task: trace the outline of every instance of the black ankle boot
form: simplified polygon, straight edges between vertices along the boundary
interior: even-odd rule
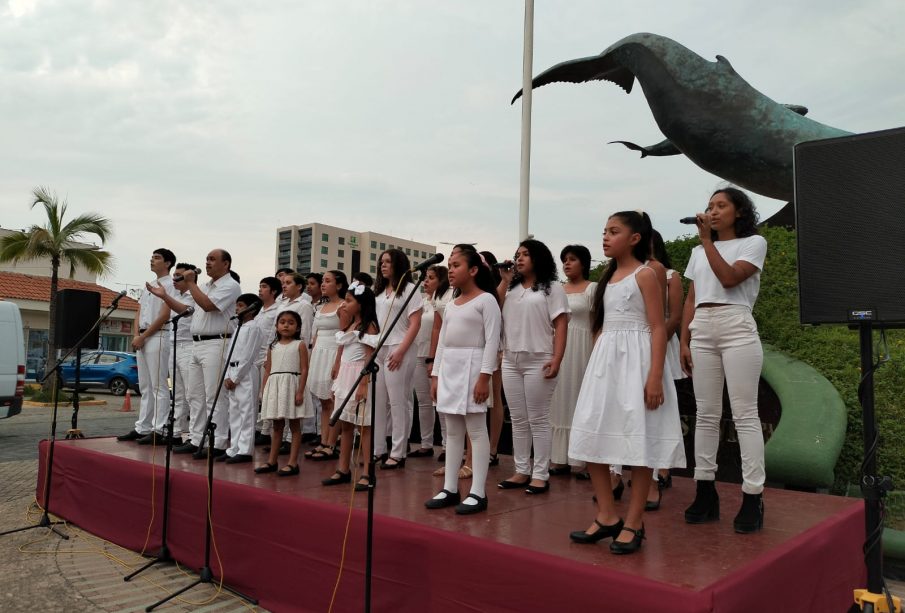
[[[716,490],[714,481],[708,481],[700,480],[696,482],[697,489],[695,499],[690,507],[685,510],[685,519],[687,523],[694,524],[698,524],[719,519],[719,497]]]
[[[762,494],[751,494],[743,493],[743,499],[741,507],[734,520],[734,526],[735,532],[744,534],[756,532],[761,529],[763,525],[764,509]]]

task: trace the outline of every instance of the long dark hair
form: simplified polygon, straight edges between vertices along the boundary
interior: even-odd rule
[[[580,262],[582,269],[582,276],[584,280],[589,280],[591,257],[589,249],[582,245],[568,245],[562,249],[560,256],[560,261],[564,262],[567,255],[570,254],[576,257]]]
[[[483,255],[486,261],[490,267],[492,276],[497,287],[501,281],[501,274],[499,268],[496,267],[498,260],[492,252],[488,251],[481,251],[480,254]]]
[[[531,289],[535,291],[543,290],[545,294],[549,294],[551,285],[558,280],[557,266],[550,250],[543,242],[533,239],[526,239],[519,244],[519,248],[524,247],[528,252],[531,259],[535,281]],[[513,277],[508,289],[512,289],[523,282],[523,276],[517,272]]]
[[[364,287],[364,289],[359,295],[354,291],[350,292],[352,296],[360,306],[360,314],[361,322],[356,331],[361,339],[373,323],[375,334],[379,332],[379,324],[376,311],[376,303],[375,294],[369,287]],[[345,330],[349,330],[352,325],[351,321]]]
[[[447,292],[450,287],[450,284],[448,278],[448,267],[437,264],[429,267],[427,271],[433,271],[438,280],[437,288],[431,297],[429,296],[430,299],[437,299],[443,296]]]
[[[727,198],[732,202],[738,215],[734,223],[735,234],[737,238],[742,238],[759,234],[757,227],[759,220],[759,215],[751,198],[743,191],[734,187],[724,187],[714,191],[710,198],[719,193],[725,194]],[[716,231],[711,231],[712,240],[719,240]]]
[[[337,293],[340,299],[345,298],[345,295],[348,288],[348,281],[346,276],[344,272],[337,270],[330,270],[329,273],[334,277],[337,287]]]
[[[672,269],[671,261],[661,234],[656,230],[652,230],[651,237],[651,255],[655,260],[659,262],[667,269]]]
[[[474,248],[460,250],[459,255],[466,258],[466,263],[468,268],[477,267],[477,273],[474,279],[476,286],[482,291],[491,294],[498,303],[499,299],[496,292],[496,285],[494,282],[491,270],[488,264],[483,260],[481,255]],[[458,297],[461,293],[460,289],[456,288],[453,294],[454,297]]]
[[[645,221],[644,214],[636,211],[622,211],[612,214],[609,219],[617,218],[629,228],[632,232],[640,234],[640,240],[632,248],[632,255],[640,262],[645,262],[650,254],[651,234],[649,219]],[[608,284],[615,273],[617,266],[616,258],[611,258],[605,268],[596,288],[591,315],[593,333],[595,334],[602,329],[604,316],[603,298]]]
[[[302,324],[300,315],[295,311],[287,308],[286,310],[280,311],[275,319],[274,330],[275,328],[275,338],[271,343],[271,347],[275,346],[280,339],[279,332],[277,327],[280,317],[284,315],[289,314],[293,317],[297,325],[295,333],[293,336],[293,340],[301,340],[301,330]]]
[[[410,270],[410,263],[408,258],[403,251],[394,248],[382,252],[378,258],[378,264],[377,268],[378,272],[374,286],[374,291],[375,295],[385,291],[386,287],[390,284],[392,289],[401,295],[409,283],[413,282]],[[380,268],[384,254],[389,255],[392,269],[391,279],[385,279],[380,272]],[[399,284],[398,289],[395,284]]]

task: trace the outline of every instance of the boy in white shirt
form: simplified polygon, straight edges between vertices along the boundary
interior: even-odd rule
[[[252,461],[254,448],[254,427],[257,405],[259,377],[255,364],[261,345],[261,328],[253,322],[256,312],[263,304],[254,294],[241,294],[236,302],[236,312],[239,313],[249,307],[253,308],[241,318],[242,325],[236,331],[235,344],[224,382],[230,431],[230,444],[225,456],[219,456],[217,460],[232,464]]]

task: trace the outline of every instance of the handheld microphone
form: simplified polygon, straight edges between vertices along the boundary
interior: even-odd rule
[[[692,225],[696,225],[698,220],[696,216],[691,216],[689,217],[684,217],[679,220],[679,223],[683,224]]]
[[[499,262],[493,265],[493,267],[502,270],[507,270],[511,269],[514,265],[514,263],[510,261],[506,261],[502,262]]]
[[[169,323],[175,322],[183,318],[192,316],[195,311],[194,307],[189,306],[186,310],[178,314],[170,319]]]
[[[113,300],[110,306],[114,309],[117,307],[118,303],[121,299],[127,295],[127,291],[126,290],[122,290]]]
[[[436,254],[418,265],[410,270],[410,272],[418,272],[423,274],[428,268],[443,261],[445,256],[441,253],[436,253]]]
[[[172,281],[175,282],[180,282],[184,280],[184,276],[180,274],[177,273],[172,276]],[[196,277],[201,274],[201,273],[200,269],[195,268],[193,272],[195,273]]]
[[[247,314],[253,312],[258,312],[262,306],[262,302],[256,301],[243,309],[230,318],[232,320],[241,319]]]

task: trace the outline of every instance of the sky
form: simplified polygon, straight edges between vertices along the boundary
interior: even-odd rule
[[[374,231],[430,243],[472,242],[503,257],[513,253],[518,242],[521,106],[508,103],[521,84],[524,4],[521,0],[379,0],[215,0],[0,0],[0,227],[16,229],[43,222],[43,210],[29,210],[31,189],[44,184],[68,201],[70,213],[97,212],[113,220],[114,236],[103,246],[115,256],[115,271],[100,282],[115,289],[147,280],[150,252],[164,245],[181,259],[201,265],[210,248],[227,248],[248,292],[273,271],[277,226],[320,222],[360,231]],[[898,0],[799,2],[539,1],[535,6],[534,75],[563,60],[596,54],[628,34],[645,31],[671,37],[709,60],[723,54],[750,84],[778,102],[807,105],[814,120],[856,133],[905,126],[904,38],[905,4]],[[639,86],[629,96],[612,83],[555,84],[534,91],[533,108],[530,231],[556,254],[567,243],[583,243],[601,260],[600,234],[609,212],[643,208],[667,239],[688,233],[676,220],[700,210],[721,181],[681,156],[643,159],[609,140],[652,144],[662,139]],[[754,195],[763,218],[777,211],[783,203]]]

